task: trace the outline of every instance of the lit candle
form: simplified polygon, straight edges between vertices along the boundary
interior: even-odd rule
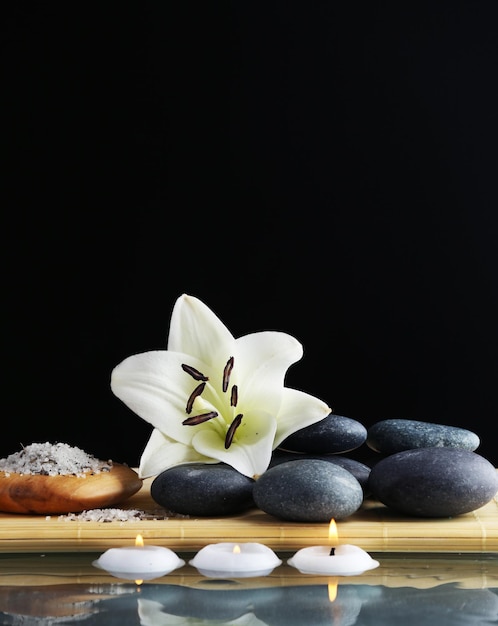
[[[379,562],[371,558],[369,554],[359,547],[351,544],[344,544],[336,547],[324,546],[315,546],[304,548],[295,553],[293,557],[288,560],[288,564],[298,569],[301,573],[308,574],[340,576],[348,576],[357,575],[378,566]],[[329,536],[331,543],[337,536],[336,522],[332,519],[329,529]]]
[[[263,544],[250,542],[240,544],[229,542],[223,542],[216,544],[210,544],[201,549],[189,563],[198,569],[201,574],[208,577],[250,577],[267,575],[282,562],[272,550]]]
[[[171,550],[165,547],[144,545],[142,536],[138,534],[136,540],[136,544],[132,546],[109,549],[93,562],[94,566],[106,571],[115,577],[132,580],[139,582],[163,576],[184,565],[185,561],[181,559]]]

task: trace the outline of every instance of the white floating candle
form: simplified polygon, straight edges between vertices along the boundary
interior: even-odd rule
[[[251,577],[267,575],[282,562],[272,550],[263,544],[250,542],[244,543],[221,542],[216,544],[210,544],[201,549],[189,563],[198,569],[201,574],[208,577]]]
[[[379,566],[379,562],[371,558],[369,554],[359,547],[351,544],[344,544],[336,547],[324,546],[315,546],[304,548],[295,553],[293,557],[288,560],[288,564],[297,569],[302,573],[307,574],[342,576],[348,576],[357,575]],[[333,519],[330,526],[329,536],[337,535],[336,527]]]
[[[161,577],[184,565],[185,561],[181,559],[171,550],[165,547],[144,545],[142,537],[138,534],[136,545],[127,547],[113,548],[109,549],[93,562],[94,566],[104,570],[116,577],[131,580],[141,581]]]
[[[357,546],[348,544],[338,546],[331,555],[330,547],[324,546],[313,546],[299,550],[292,558],[288,560],[288,564],[296,568],[302,573],[309,574],[342,576],[353,575],[357,575],[374,568],[378,566],[379,562],[371,558],[369,554]]]

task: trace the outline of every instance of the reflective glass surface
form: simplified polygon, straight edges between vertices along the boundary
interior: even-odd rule
[[[381,626],[464,626],[498,624],[498,554],[372,554],[380,563],[378,568],[356,576],[334,578],[303,574],[286,564],[292,553],[277,553],[284,562],[265,577],[220,579],[204,577],[187,562],[196,554],[179,554],[188,564],[168,575],[141,583],[119,579],[98,569],[92,563],[99,553],[0,554],[0,623],[5,625],[66,624],[136,626],[155,626],[196,624],[226,625],[313,626]]]

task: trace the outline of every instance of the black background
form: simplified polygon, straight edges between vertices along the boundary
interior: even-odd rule
[[[101,457],[137,465],[151,428],[115,398],[108,387],[111,369],[131,353],[166,347],[170,310],[183,292],[202,298],[237,336],[270,328],[289,332],[304,344],[305,357],[288,371],[287,384],[321,397],[337,412],[369,425],[386,418],[403,417],[465,427],[482,437],[479,452],[498,466],[496,443],[498,353],[497,226],[498,61],[497,2],[299,2],[201,3],[23,3],[3,11],[2,140],[5,152],[2,242],[4,357],[1,457],[35,441],[64,441]]]

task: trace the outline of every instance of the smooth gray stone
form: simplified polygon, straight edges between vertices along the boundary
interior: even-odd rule
[[[378,462],[371,470],[368,483],[372,496],[387,506],[405,514],[422,517],[451,517],[473,511],[487,504],[498,491],[498,473],[492,464],[485,458],[471,451],[442,447],[434,447],[408,450],[391,455]]]
[[[378,422],[367,429],[366,445],[372,449],[383,454],[391,454],[405,450],[430,447],[446,447],[474,451],[479,447],[480,441],[479,437],[472,431],[458,427],[407,419],[389,419]]]
[[[356,420],[332,413],[316,423],[294,432],[279,445],[279,449],[294,452],[321,454],[334,454],[347,452],[358,448],[366,441],[367,433],[366,427]]]
[[[267,470],[256,480],[253,490],[254,501],[261,510],[280,519],[301,522],[327,522],[333,518],[337,520],[347,517],[359,509],[363,501],[363,491],[359,482],[348,470],[327,461],[314,459],[302,459],[279,464]]]
[[[289,461],[308,459],[316,459],[326,461],[340,466],[349,471],[358,481],[362,487],[365,495],[367,491],[368,479],[370,472],[370,467],[363,463],[354,459],[338,455],[332,455],[306,454],[286,452],[276,450],[273,455],[270,463],[270,467]]]
[[[213,464],[193,463],[170,468],[156,476],[151,485],[150,495],[156,503],[170,511],[186,515],[207,516],[225,516],[238,513],[254,506],[252,494],[255,481],[245,476],[226,464]]]

